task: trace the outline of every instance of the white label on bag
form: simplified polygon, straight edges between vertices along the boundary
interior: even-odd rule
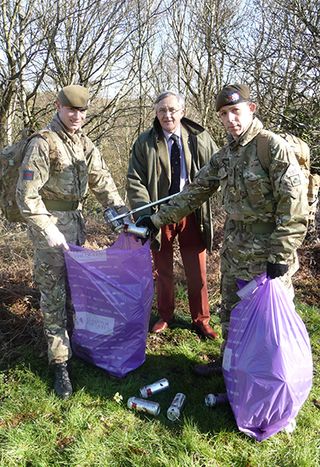
[[[99,315],[94,314],[89,312],[77,312],[75,319],[75,330],[83,330],[91,332],[102,335],[109,335],[113,334],[115,319],[111,317],[107,317]]]
[[[232,349],[226,347],[224,351],[223,358],[223,363],[222,365],[224,370],[229,371],[230,371],[231,365]]]
[[[106,251],[100,250],[94,250],[86,251],[88,250],[84,251],[68,251],[67,253],[70,257],[74,259],[79,263],[87,263],[100,261],[104,262],[107,260],[107,256]]]

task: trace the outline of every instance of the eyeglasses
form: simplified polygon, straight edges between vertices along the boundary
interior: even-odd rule
[[[178,108],[180,109],[170,108],[159,108],[157,111],[157,113],[163,116],[167,114],[168,112],[171,115],[173,115],[182,109]]]

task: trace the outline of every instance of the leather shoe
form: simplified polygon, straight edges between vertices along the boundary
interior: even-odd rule
[[[222,359],[220,356],[218,359],[211,362],[207,364],[203,364],[195,365],[193,368],[194,373],[199,376],[206,377],[214,376],[214,375],[218,376],[222,375]]]
[[[197,333],[199,335],[206,338],[213,339],[213,340],[219,337],[218,336],[218,335],[209,324],[199,323],[197,324],[193,324],[193,328]]]
[[[161,319],[157,321],[152,328],[152,332],[155,333],[160,333],[164,331],[168,328],[168,323],[165,321]]]

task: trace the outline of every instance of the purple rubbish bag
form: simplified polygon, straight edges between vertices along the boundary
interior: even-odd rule
[[[265,274],[256,278],[247,285],[247,295],[242,293],[242,299],[232,311],[228,338],[223,358],[223,372],[228,396],[239,430],[259,441],[264,440],[291,425],[311,390],[313,369],[310,342],[304,323],[296,312],[293,301],[289,296],[289,292],[279,279],[266,279]]]
[[[91,250],[69,244],[70,250],[65,252],[65,258],[72,301],[75,311],[75,317],[74,328],[71,341],[74,354],[95,365],[104,369],[116,377],[123,377],[129,372],[144,364],[145,358],[146,341],[153,296],[153,282],[151,256],[149,242],[143,245],[132,235],[122,233],[111,247],[101,250]]]

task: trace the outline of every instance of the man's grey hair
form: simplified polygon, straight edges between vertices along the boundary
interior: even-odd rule
[[[159,102],[165,98],[169,96],[173,96],[177,98],[178,103],[182,110],[186,109],[185,108],[185,97],[180,94],[173,91],[168,90],[164,91],[159,95],[157,97],[154,103],[155,108]]]

